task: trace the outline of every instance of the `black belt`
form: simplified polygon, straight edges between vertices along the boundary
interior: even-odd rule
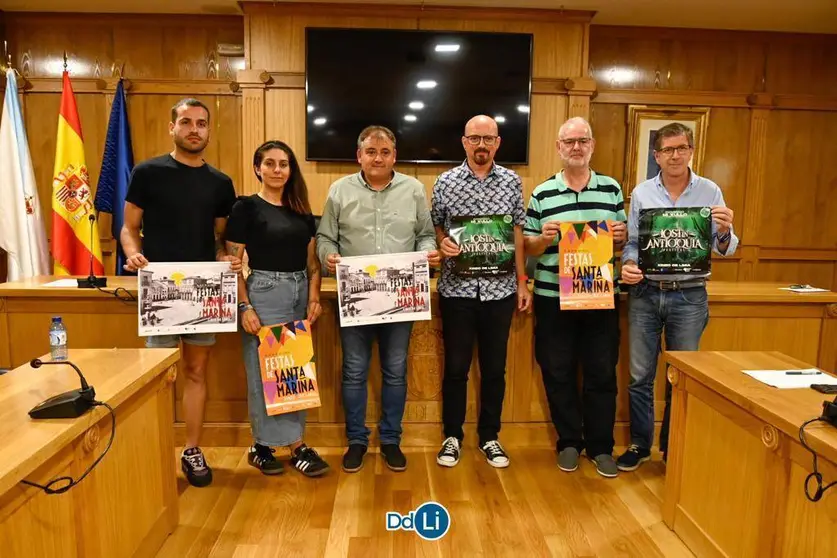
[[[691,279],[679,281],[675,280],[671,281],[667,280],[659,281],[648,279],[645,280],[652,286],[662,291],[676,291],[693,288],[706,287],[706,280],[701,278],[702,279]]]

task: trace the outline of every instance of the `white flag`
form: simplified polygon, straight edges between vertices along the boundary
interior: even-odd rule
[[[0,126],[0,201],[0,247],[8,253],[8,281],[49,274],[49,259],[45,227],[38,196],[30,153],[19,102],[14,70],[10,69],[6,73],[7,82]]]

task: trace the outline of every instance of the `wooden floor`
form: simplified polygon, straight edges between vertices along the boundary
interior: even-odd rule
[[[692,556],[681,540],[662,523],[660,507],[664,482],[664,466],[657,460],[614,480],[601,478],[586,459],[575,473],[565,474],[556,467],[555,452],[544,449],[509,449],[512,465],[503,471],[490,467],[476,449],[466,449],[458,466],[449,470],[435,464],[435,451],[417,449],[407,452],[408,470],[402,473],[389,472],[377,451],[367,454],[363,470],[353,475],[339,470],[342,447],[319,451],[333,467],[331,473],[318,479],[307,479],[292,469],[277,477],[267,477],[247,465],[246,448],[206,448],[207,458],[214,471],[214,483],[208,488],[192,488],[180,475],[180,523],[158,554],[163,557],[296,557],[346,556],[363,558],[436,556],[455,557],[605,556],[664,557]],[[451,530],[437,542],[422,541],[414,532],[388,532],[385,528],[385,512],[396,511],[405,514],[431,499],[444,505],[451,514]]]

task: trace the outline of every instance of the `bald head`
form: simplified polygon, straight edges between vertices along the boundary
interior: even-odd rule
[[[479,115],[472,118],[466,123],[462,140],[462,145],[466,152],[469,163],[472,167],[478,167],[482,168],[489,167],[493,164],[495,154],[500,145],[498,126],[494,119],[485,115]]]
[[[465,136],[474,135],[499,135],[498,126],[494,119],[485,115],[477,115],[468,121],[465,126],[464,134]]]
[[[587,120],[581,117],[573,117],[563,123],[559,130],[559,139],[562,139],[570,135],[575,136],[577,135],[583,137],[593,138],[592,130],[591,126]]]

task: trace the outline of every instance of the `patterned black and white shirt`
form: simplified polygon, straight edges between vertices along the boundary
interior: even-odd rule
[[[485,179],[480,180],[469,167],[467,162],[440,175],[433,187],[431,215],[434,226],[441,226],[446,233],[450,230],[451,217],[508,214],[512,216],[514,225],[524,225],[525,219],[521,179],[515,172],[495,163]],[[462,277],[453,272],[453,259],[444,259],[441,277],[437,286],[439,294],[446,297],[477,298],[482,301],[500,300],[517,293],[517,280],[515,272],[491,277]]]

